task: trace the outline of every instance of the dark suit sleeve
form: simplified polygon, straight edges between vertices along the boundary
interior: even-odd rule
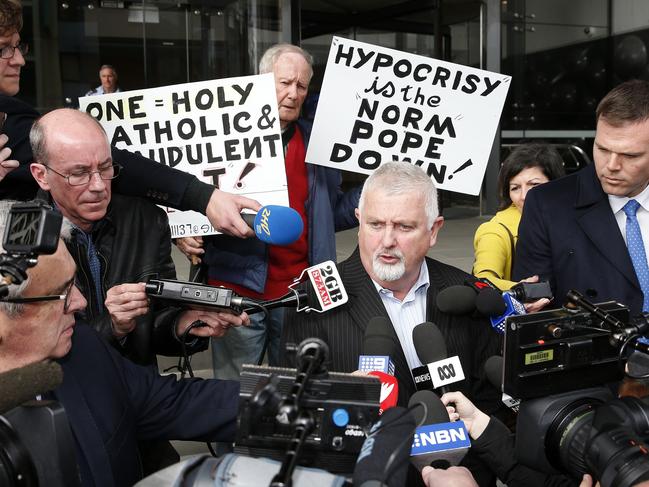
[[[547,212],[544,208],[542,196],[537,189],[533,189],[527,195],[521,222],[519,226],[519,237],[516,249],[515,262],[513,274],[513,280],[518,281],[537,274],[541,280],[549,280],[552,288],[556,289],[553,270],[552,253],[547,218]]]
[[[182,210],[192,210],[204,213],[210,196],[214,188],[208,184],[200,182],[195,176],[169,167],[151,160],[135,153],[113,147],[112,152],[114,161],[122,165],[124,169],[120,175],[114,182],[115,191],[121,194],[146,198],[155,203],[168,206]]]
[[[334,189],[330,191],[330,196],[334,218],[334,227],[336,232],[346,230],[358,226],[358,221],[355,215],[355,210],[358,206],[362,184],[345,192],[341,190],[342,175],[340,171],[334,170],[328,168],[329,187]]]
[[[119,356],[124,378],[126,379],[130,399],[137,414],[138,439],[174,439],[204,441],[234,441],[239,398],[239,382],[230,381],[191,379],[176,380],[175,376],[161,376],[151,367],[141,367]]]
[[[577,486],[579,482],[562,475],[552,475],[537,471],[520,464],[516,459],[514,438],[508,428],[493,416],[486,429],[478,439],[472,441],[471,451],[477,455],[498,477],[504,483],[510,487],[562,487]]]
[[[214,188],[210,185],[202,182],[192,175],[153,161],[135,153],[112,147],[113,159],[124,167],[122,173],[113,183],[114,192],[126,195],[146,198],[155,203],[183,210],[192,210],[204,213],[208,202]],[[28,105],[17,99],[0,95],[0,111],[7,112],[7,118],[2,131],[9,137],[8,147],[12,149],[12,157],[20,162],[20,167],[10,173],[0,184],[0,196],[32,198],[38,188],[30,173],[29,166],[34,160],[29,140],[29,134],[32,126],[40,114]]]

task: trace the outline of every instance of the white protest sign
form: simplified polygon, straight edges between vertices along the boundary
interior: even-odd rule
[[[333,37],[306,158],[311,163],[369,175],[383,162],[397,160],[419,165],[430,175],[438,188],[475,195],[479,192],[503,106],[511,80],[508,76],[337,37]]]
[[[274,79],[272,73],[176,85],[80,98],[80,108],[98,120],[105,129],[112,144],[118,148],[140,153],[144,156],[166,165],[192,174],[226,192],[244,195],[257,200],[264,205],[274,204],[288,206],[288,196],[279,118],[277,110]],[[217,233],[204,215],[191,211],[184,212],[168,209],[172,237],[205,235]]]

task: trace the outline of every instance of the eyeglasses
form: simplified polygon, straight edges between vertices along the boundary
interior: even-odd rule
[[[97,173],[102,180],[111,180],[116,178],[120,173],[122,166],[116,163],[107,167],[94,171],[82,171],[66,175],[61,173],[46,165],[45,164],[46,169],[51,171],[67,180],[68,184],[72,186],[81,186],[89,183],[93,174]]]
[[[24,42],[20,42],[15,46],[6,46],[0,49],[0,58],[5,59],[9,59],[13,57],[16,49],[20,50],[21,54],[25,57],[29,51],[29,45]]]
[[[74,284],[74,280],[72,280],[66,289],[65,294],[57,295],[38,296],[32,297],[25,297],[9,298],[0,300],[0,302],[15,303],[20,304],[24,304],[60,300],[64,300],[64,307],[63,309],[64,313],[68,313],[72,291]]]

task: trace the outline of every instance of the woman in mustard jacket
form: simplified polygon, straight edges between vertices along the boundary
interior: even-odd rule
[[[518,237],[518,228],[527,192],[534,187],[564,175],[563,160],[555,148],[544,144],[533,143],[522,145],[513,150],[503,163],[499,172],[498,191],[500,202],[499,210],[491,220],[480,225],[475,234],[474,241],[475,260],[473,270],[474,276],[487,278],[502,290],[508,290],[516,283],[511,280],[511,271],[513,267],[515,255],[515,247]]]

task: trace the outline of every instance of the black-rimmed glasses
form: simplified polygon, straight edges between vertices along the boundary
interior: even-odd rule
[[[72,291],[74,284],[74,280],[72,280],[66,289],[65,294],[57,295],[36,296],[32,297],[26,297],[8,298],[0,300],[0,302],[23,304],[42,302],[58,300],[64,300],[64,313],[68,313]]]
[[[46,169],[66,179],[69,185],[74,186],[81,186],[89,183],[93,174],[97,173],[102,180],[111,180],[117,177],[121,170],[122,166],[116,163],[114,163],[107,167],[99,169],[95,171],[82,171],[66,175],[58,172],[49,166],[45,165]]]
[[[20,42],[14,46],[6,46],[0,49],[0,58],[5,59],[9,59],[13,57],[17,48],[21,53],[24,57],[28,54],[29,50],[29,45],[24,42]]]

